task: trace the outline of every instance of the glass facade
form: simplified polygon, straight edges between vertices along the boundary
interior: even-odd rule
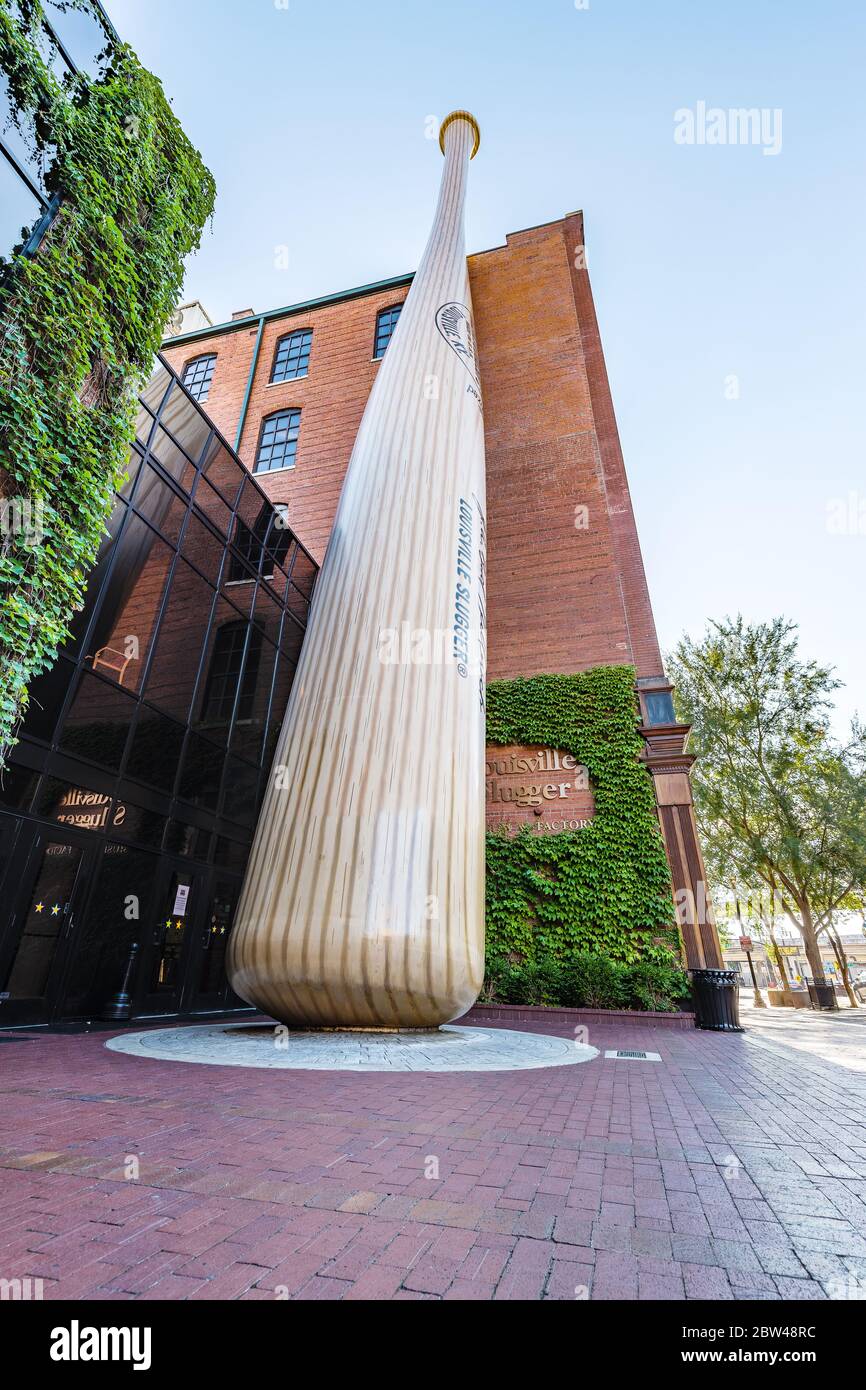
[[[285,510],[274,507],[163,360],[142,394],[128,476],[120,489],[98,559],[90,575],[86,601],[53,668],[34,681],[21,739],[0,790],[0,1026],[96,1017],[120,986],[132,944],[138,943],[133,1016],[193,1014],[243,1006],[229,991],[222,963],[252,834],[301,647],[317,566],[287,525]]]

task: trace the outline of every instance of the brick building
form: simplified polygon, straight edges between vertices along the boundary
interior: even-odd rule
[[[681,917],[689,967],[722,965],[706,891],[688,778],[687,727],[677,723],[662,664],[585,260],[583,216],[579,211],[557,221],[507,235],[506,244],[468,257],[485,411],[488,508],[488,679],[573,672],[604,664],[634,664],[643,720],[643,732]],[[324,553],[349,458],[375,374],[412,278],[408,275],[258,314],[242,309],[226,323],[176,335],[164,343],[165,356],[199,401],[318,562]]]

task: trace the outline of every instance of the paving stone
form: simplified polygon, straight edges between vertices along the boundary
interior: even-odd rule
[[[672,1257],[684,1263],[714,1266],[722,1265],[722,1261],[714,1248],[714,1244],[710,1239],[701,1237],[681,1235],[674,1233],[671,1238]]]
[[[0,1106],[0,1265],[6,1277],[43,1277],[46,1298],[128,1299],[534,1299],[611,1298],[820,1299],[866,1276],[866,1077],[838,1062],[866,1036],[857,1020],[760,1020],[743,1038],[599,1024],[594,1046],[654,1048],[664,1061],[614,1080],[604,1061],[512,1073],[331,1073],[182,1065],[108,1051],[100,1035],[42,1036],[15,1056],[13,1104],[4,1092]],[[143,1180],[132,1185],[121,1176],[127,1153],[140,1155]],[[439,1159],[439,1179],[423,1176],[430,1154]],[[778,1041],[796,1032],[798,1048]]]
[[[827,1295],[818,1281],[777,1277],[775,1281],[779,1297],[785,1301],[806,1300],[826,1300]]]
[[[570,1212],[556,1216],[553,1232],[553,1241],[584,1247],[590,1246],[592,1235],[592,1219],[581,1217]]]
[[[634,1254],[640,1256],[650,1256],[660,1259],[670,1259],[672,1255],[672,1237],[664,1231],[637,1229],[631,1232],[631,1249]]]
[[[711,1300],[731,1300],[734,1296],[725,1270],[706,1265],[684,1262],[682,1268],[686,1297],[690,1299]]]

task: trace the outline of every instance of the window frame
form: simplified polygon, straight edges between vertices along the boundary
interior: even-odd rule
[[[300,433],[302,410],[300,406],[284,406],[263,416],[260,426],[255,458],[252,471],[254,476],[295,469],[297,462],[297,452]],[[275,420],[281,416],[297,416],[295,439],[292,442],[294,446],[291,463],[284,462],[274,467],[259,468],[259,464],[267,427],[270,421]],[[284,448],[283,459],[286,457]],[[284,443],[289,444],[288,438]],[[292,428],[291,423],[287,429]]]
[[[242,701],[254,703],[263,646],[263,634],[255,624],[247,619],[241,617],[213,626],[213,640],[207,663],[202,694],[201,712],[194,731],[207,737],[208,729],[224,727],[228,730],[238,724],[248,724],[252,718],[252,708],[248,714],[242,713]],[[236,672],[228,665],[226,670],[216,671],[214,667],[222,639],[228,639],[230,649],[225,655],[230,659],[239,651],[235,637],[240,637],[240,661]],[[225,715],[225,707],[231,688],[227,683],[233,675],[235,679],[230,711]]]
[[[218,354],[214,352],[206,352],[189,359],[184,363],[180,378],[181,385],[197,403],[202,404],[207,402],[215,371]],[[204,375],[207,379],[200,383],[192,383],[201,387],[203,383],[204,395],[196,394],[186,379],[188,371],[199,363],[210,361],[209,373],[206,368]]]
[[[269,385],[281,384],[291,381],[305,379],[309,374],[309,367],[314,331],[312,327],[293,329],[286,333],[280,335],[275,343]],[[290,343],[295,339],[303,339],[308,338],[306,345],[302,345],[298,355],[298,362],[305,357],[304,371],[299,371],[292,375],[277,376],[278,360],[281,348],[284,343]],[[290,361],[288,351],[286,357],[286,362]]]
[[[227,586],[252,583],[259,579],[270,581],[274,579],[277,564],[283,569],[291,544],[291,533],[288,524],[288,503],[264,503],[252,528],[236,514],[229,556]],[[255,576],[245,569],[243,561],[256,570]],[[277,524],[276,516],[282,517],[284,524]],[[254,551],[259,556],[254,560]]]
[[[375,325],[373,351],[373,361],[381,361],[390,343],[405,302],[401,301],[384,307],[377,311]],[[391,324],[388,338],[381,352],[377,351],[380,334],[380,324],[385,315],[392,314],[396,309],[397,313]]]

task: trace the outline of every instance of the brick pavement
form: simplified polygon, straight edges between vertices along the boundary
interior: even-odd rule
[[[621,1025],[594,1028],[590,1040],[597,1048],[633,1047],[660,1052],[661,1063],[592,1061],[579,1066],[526,1072],[452,1075],[359,1075],[216,1068],[138,1059],[105,1050],[106,1034],[41,1036],[0,1045],[0,1278],[42,1278],[45,1297],[85,1299],[815,1299],[866,1294],[866,1029],[809,1015],[791,1047],[777,1021],[760,1021],[740,1037]]]

